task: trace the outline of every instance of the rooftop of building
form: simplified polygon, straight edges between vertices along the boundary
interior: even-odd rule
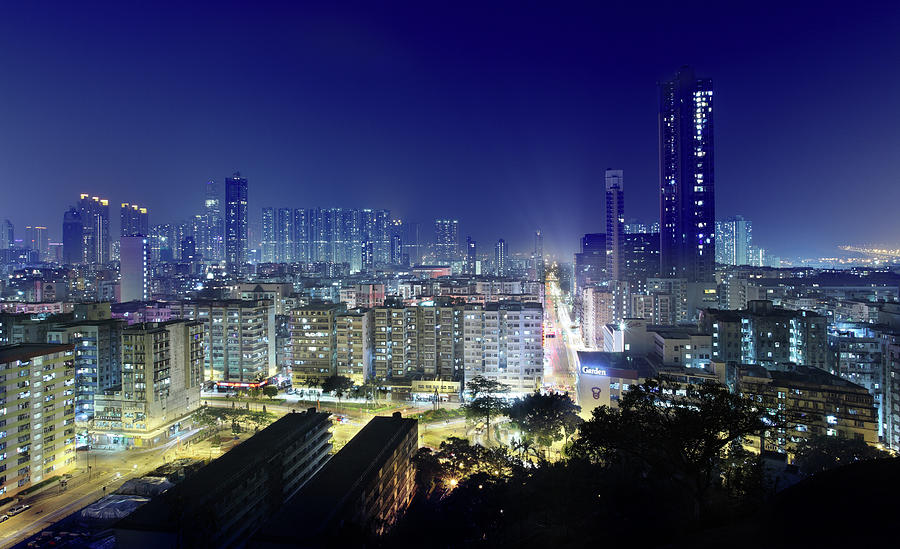
[[[760,300],[758,301],[750,301],[747,308],[739,310],[715,309],[706,309],[707,313],[713,316],[718,320],[727,321],[738,322],[742,319],[750,316],[779,317],[789,319],[798,317],[823,318],[820,314],[813,311],[789,309],[774,306],[771,301]],[[769,306],[761,305],[754,305],[758,303],[767,303]]]
[[[540,303],[534,302],[512,301],[502,301],[498,302],[493,302],[482,304],[475,303],[471,304],[466,304],[465,308],[468,310],[473,310],[482,309],[486,311],[496,311],[503,310],[510,311],[533,310],[540,310],[544,307]]]
[[[28,360],[40,356],[72,350],[74,350],[74,344],[24,343],[0,346],[0,363],[8,363],[19,360]]]
[[[668,326],[658,326],[646,329],[649,332],[654,332],[664,339],[689,339],[695,336],[710,336],[711,334],[705,332],[696,327]]]
[[[742,377],[747,376],[765,379],[771,379],[773,384],[794,386],[803,385],[820,387],[825,386],[851,390],[868,393],[867,389],[819,368],[809,366],[788,364],[786,370],[767,369],[758,365],[740,365],[740,372]]]
[[[312,408],[305,412],[287,414],[234,448],[221,457],[211,462],[196,473],[161,496],[154,499],[118,524],[119,528],[137,530],[174,531],[181,522],[180,511],[189,506],[202,506],[205,502],[221,497],[222,491],[236,488],[240,480],[248,471],[259,467],[286,446],[293,443],[298,435],[311,431],[327,421],[330,414],[317,412]]]
[[[578,362],[584,373],[584,368],[606,370],[613,370],[634,371],[637,378],[647,378],[654,377],[657,372],[653,365],[643,353],[631,352],[611,352],[578,350]]]
[[[182,319],[172,319],[167,321],[155,322],[149,322],[137,323],[126,326],[123,330],[130,332],[165,330],[168,326],[177,324],[196,325],[201,325],[204,323],[198,320]]]
[[[269,520],[257,537],[267,540],[276,540],[296,537],[297,532],[314,533],[321,531],[338,515],[346,504],[354,501],[359,492],[366,487],[366,483],[388,460],[397,446],[411,430],[417,430],[417,420],[410,418],[402,418],[398,412],[391,416],[376,416],[334,456],[326,464],[314,477],[283,505],[281,511]]]
[[[249,300],[226,298],[222,299],[206,298],[198,298],[200,299],[182,301],[181,305],[185,307],[195,305],[199,306],[230,307],[258,307],[262,305],[270,305],[272,301],[265,299],[253,299]]]
[[[120,319],[113,319],[86,320],[79,320],[57,324],[52,329],[52,330],[90,326],[114,326],[125,325],[127,321]]]

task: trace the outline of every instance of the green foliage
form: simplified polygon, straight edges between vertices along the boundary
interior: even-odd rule
[[[452,490],[455,486],[474,475],[480,475],[497,479],[509,477],[516,471],[522,468],[521,462],[510,452],[508,447],[486,448],[480,445],[472,444],[466,439],[455,437],[450,437],[441,443],[439,451],[435,452],[428,448],[421,448],[414,459],[416,463],[420,488],[427,493],[437,490],[442,493]]]
[[[270,385],[266,385],[262,390],[263,394],[271,400],[273,398],[278,394],[278,388],[274,386]]]
[[[590,420],[581,425],[578,439],[568,448],[571,456],[623,470],[640,477],[651,476],[676,482],[693,496],[698,514],[706,493],[713,484],[723,465],[726,447],[745,436],[759,433],[766,429],[766,412],[757,408],[753,402],[716,383],[683,386],[657,378],[632,387],[622,396],[617,409],[602,406],[595,409]]]
[[[472,397],[462,405],[468,418],[476,420],[484,420],[489,440],[491,428],[491,418],[505,413],[509,406],[507,400],[501,396],[509,391],[509,386],[496,381],[487,379],[482,376],[476,376],[466,384],[466,390]]]
[[[795,462],[803,473],[812,474],[859,461],[887,458],[891,457],[889,453],[869,445],[864,440],[849,439],[824,435],[815,435],[799,445],[795,454]]]
[[[581,421],[577,414],[581,409],[565,394],[555,393],[547,394],[536,392],[523,398],[515,400],[508,409],[507,414],[512,422],[522,430],[526,437],[533,439],[542,446],[549,447],[555,441],[562,440],[566,431],[573,431]]]
[[[305,386],[311,389],[315,389],[321,387],[322,383],[320,379],[316,377],[309,377],[304,380]]]
[[[458,408],[440,408],[432,410],[428,410],[420,413],[415,416],[420,422],[431,422],[456,418],[466,416],[466,408],[460,407]]]
[[[340,399],[347,395],[353,386],[353,381],[346,376],[334,375],[323,380],[321,388],[324,393],[330,393],[339,399]]]
[[[737,439],[731,442],[725,450],[721,465],[723,486],[732,500],[743,506],[761,504],[766,494],[766,482],[762,456],[748,451],[744,446],[741,440]]]

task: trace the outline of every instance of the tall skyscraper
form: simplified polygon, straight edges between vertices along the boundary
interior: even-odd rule
[[[545,276],[545,269],[543,249],[543,236],[542,232],[539,228],[535,233],[534,238],[533,263],[534,269],[534,279],[543,283]]]
[[[275,209],[271,207],[262,208],[262,227],[261,255],[260,260],[264,263],[272,263],[276,261],[276,233],[275,226],[276,222],[275,215]]]
[[[14,227],[10,220],[6,219],[0,224],[0,249],[8,249],[13,247],[15,242],[14,237]]]
[[[466,237],[466,274],[472,275],[476,274],[477,254],[477,248],[476,241],[469,236]]]
[[[224,222],[222,214],[222,193],[220,184],[216,181],[210,179],[205,186],[204,216],[206,226],[201,236],[200,249],[205,259],[216,261],[224,260]]]
[[[435,260],[439,263],[446,263],[458,259],[459,247],[459,243],[458,220],[440,219],[435,220],[435,231],[434,252]]]
[[[120,236],[149,236],[149,229],[148,210],[136,204],[122,203],[120,213]]]
[[[659,137],[661,250],[660,256],[661,277],[684,278],[692,282],[713,280],[715,268],[715,201],[714,186],[713,93],[711,79],[697,79],[691,67],[683,67],[671,81],[660,82]]]
[[[181,252],[180,255],[181,262],[191,262],[195,261],[197,257],[196,250],[196,246],[195,237],[188,235],[181,240],[180,247]]]
[[[123,236],[120,240],[120,302],[137,301],[144,301],[149,299],[149,272],[150,250],[148,238],[141,236]]]
[[[406,221],[404,225],[403,235],[401,235],[402,245],[404,250],[404,254],[409,257],[409,263],[412,265],[420,264],[423,259],[422,240],[423,238],[422,233],[421,224],[417,222],[410,222]]]
[[[298,208],[293,211],[294,219],[293,225],[294,231],[294,243],[295,247],[294,254],[294,261],[301,262],[309,262],[309,252],[310,244],[309,231],[308,214],[306,209]]]
[[[728,265],[753,265],[752,240],[752,222],[740,216],[735,216],[725,220],[716,222],[716,263]]]
[[[275,232],[276,248],[275,255],[276,261],[284,263],[293,263],[295,260],[295,247],[294,240],[295,236],[294,221],[294,213],[292,209],[288,208],[279,208],[277,211]]]
[[[78,206],[84,227],[84,263],[91,265],[108,263],[110,258],[109,209],[109,201],[95,196],[91,197],[87,194],[81,194]]]
[[[495,246],[495,270],[497,276],[505,276],[508,271],[508,252],[506,242],[501,237]]]
[[[611,280],[624,280],[625,276],[623,251],[624,247],[624,227],[625,223],[624,212],[624,188],[623,171],[608,169],[605,173],[606,203],[606,235],[607,273]]]
[[[225,235],[226,262],[230,272],[241,271],[247,260],[248,240],[248,218],[247,214],[248,194],[248,182],[246,178],[242,178],[239,172],[235,172],[232,177],[225,180],[225,198],[226,202]]]
[[[25,226],[25,247],[38,252],[41,260],[47,260],[49,253],[49,235],[47,227],[39,226]]]
[[[391,265],[403,265],[407,263],[404,260],[402,241],[400,234],[391,234]]]
[[[78,209],[73,207],[66,211],[64,215],[62,231],[63,255],[63,263],[69,265],[81,264],[84,259],[84,224]]]

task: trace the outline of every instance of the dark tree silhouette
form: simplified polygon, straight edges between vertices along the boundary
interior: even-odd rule
[[[825,435],[815,435],[798,446],[795,455],[795,462],[802,473],[812,474],[860,461],[887,458],[891,457],[889,453],[869,445],[865,441]]]
[[[569,448],[570,455],[606,465],[625,467],[641,475],[673,480],[687,490],[694,502],[694,515],[698,517],[708,491],[721,473],[727,447],[734,441],[750,435],[759,434],[772,424],[768,414],[749,399],[731,392],[724,386],[711,382],[700,385],[680,385],[666,380],[656,379],[632,387],[622,396],[617,409],[602,406],[595,409],[590,420],[582,424],[579,430],[580,435]]]

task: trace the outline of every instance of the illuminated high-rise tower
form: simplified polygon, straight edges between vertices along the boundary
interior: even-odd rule
[[[149,230],[148,209],[135,204],[122,203],[120,213],[120,236],[149,236]]]
[[[497,276],[506,276],[508,269],[508,254],[507,245],[504,239],[499,239],[495,247],[495,271]]]
[[[440,263],[448,263],[458,259],[459,247],[459,241],[458,220],[440,219],[435,221],[435,231],[434,252],[435,260]]]
[[[15,243],[14,236],[14,227],[10,220],[6,219],[0,222],[0,249],[6,249],[14,247]]]
[[[545,266],[543,248],[543,233],[539,228],[534,235],[533,268],[534,266],[534,279],[537,281],[543,282],[545,278]]]
[[[235,172],[232,177],[225,179],[225,198],[226,204],[225,227],[225,248],[226,262],[230,272],[240,271],[247,260],[248,240],[248,218],[247,214],[248,194],[248,182],[246,178],[242,178],[239,172]]]
[[[477,270],[477,246],[476,241],[469,236],[467,236],[466,241],[466,269],[465,267],[466,274],[475,275]]]
[[[262,208],[262,238],[260,251],[261,253],[260,260],[264,263],[272,263],[276,261],[276,210],[271,207]]]
[[[198,233],[199,240],[197,244],[200,252],[206,260],[221,261],[224,257],[224,223],[222,215],[222,192],[220,183],[211,179],[205,185],[205,191],[204,210],[202,216],[204,225],[203,230]]]
[[[605,171],[606,205],[606,235],[607,275],[612,280],[625,280],[624,257],[625,220],[624,215],[624,191],[623,170],[610,170]]]
[[[752,222],[740,216],[735,216],[722,221],[716,221],[716,259],[717,263],[728,265],[752,265]]]
[[[84,260],[84,224],[78,209],[73,207],[66,211],[64,215],[62,232],[63,256],[63,263],[69,265],[81,264]]]
[[[78,208],[84,227],[84,263],[91,265],[104,264],[110,261],[109,207],[109,200],[81,193]]]
[[[276,213],[275,222],[275,257],[277,262],[288,263],[293,263],[295,260],[295,247],[294,240],[295,236],[294,221],[294,213],[292,209],[288,208],[279,208]]]
[[[660,200],[660,273],[662,277],[687,279],[692,282],[710,282],[714,280],[715,262],[715,205],[714,182],[713,103],[712,80],[695,78],[692,68],[683,67],[671,81],[660,82],[659,135]]]

